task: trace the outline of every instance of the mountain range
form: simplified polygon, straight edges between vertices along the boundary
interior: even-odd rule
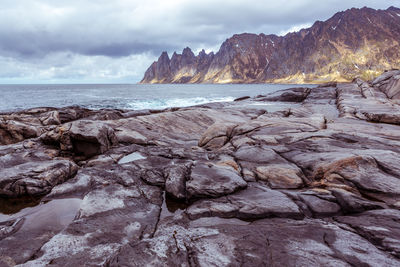
[[[334,81],[341,82],[350,81],[356,77],[371,79],[381,74],[384,70],[400,68],[400,8],[392,7],[385,10],[377,10],[365,7],[360,9],[354,8],[338,13],[326,21],[317,21],[309,28],[287,34],[283,36],[245,33],[233,35],[224,42],[217,53],[207,53],[203,50],[196,56],[190,48],[185,48],[181,55],[175,52],[171,57],[165,52],[147,69],[141,83],[297,83],[321,83]]]

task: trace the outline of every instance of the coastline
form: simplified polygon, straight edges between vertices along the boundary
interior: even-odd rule
[[[372,265],[400,265],[399,232],[400,210],[400,169],[397,164],[400,152],[400,71],[388,71],[370,83],[357,79],[352,83],[286,89],[264,96],[237,99],[237,101],[209,103],[190,107],[132,111],[116,109],[91,110],[79,107],[29,109],[16,113],[0,114],[0,196],[7,200],[30,196],[41,198],[42,205],[24,208],[0,222],[0,262],[11,262],[25,266],[68,263],[113,266],[151,263],[167,266],[179,264],[216,265],[238,265],[246,263],[254,266],[276,264],[358,265],[367,262]]]

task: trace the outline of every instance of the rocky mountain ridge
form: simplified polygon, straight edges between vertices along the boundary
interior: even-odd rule
[[[353,8],[336,14],[324,22],[318,21],[314,23],[312,27],[281,36],[249,33],[237,34],[226,40],[216,54],[201,51],[196,57],[188,46],[181,54],[174,53],[170,59],[167,52],[163,52],[159,59],[148,68],[141,83],[320,83],[333,81],[342,82],[347,82],[356,77],[371,79],[381,74],[384,70],[400,68],[400,9],[392,6],[386,10],[375,10],[367,7],[360,9]]]

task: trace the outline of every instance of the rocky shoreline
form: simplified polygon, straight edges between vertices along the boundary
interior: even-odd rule
[[[230,103],[214,103],[185,108],[173,108],[161,111],[90,110],[77,107],[59,108],[38,108],[0,115],[0,266],[99,266],[279,266],[398,266],[400,262],[400,71],[388,71],[373,81],[368,83],[359,79],[347,84],[330,84],[314,88],[293,88],[254,98],[242,98]]]

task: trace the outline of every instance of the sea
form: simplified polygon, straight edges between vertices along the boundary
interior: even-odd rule
[[[221,102],[232,101],[238,97],[264,95],[279,90],[298,86],[296,85],[274,84],[150,84],[61,84],[43,85],[31,84],[29,85],[0,85],[0,112],[8,112],[21,110],[36,107],[62,107],[76,105],[87,108],[94,109],[128,109],[132,110],[151,109],[162,109],[170,107],[181,107],[192,106],[212,102]]]
[[[192,106],[212,102],[223,102],[232,101],[237,98],[245,96],[253,97],[259,95],[265,95],[279,90],[306,85],[262,84],[168,84],[152,85],[130,84],[74,84],[32,85],[0,85],[0,113],[16,111],[37,107],[62,107],[76,105],[92,109],[127,109],[131,110],[154,109],[162,109],[170,107],[181,107]],[[19,200],[10,200],[0,199],[0,222],[27,215],[44,210],[40,205],[40,198],[36,199],[29,198]],[[65,210],[66,204],[62,202],[49,202],[48,205],[57,205],[48,211],[51,213],[39,213],[46,218],[51,218],[53,210]],[[76,213],[74,204],[71,208],[74,212],[70,212],[72,215]],[[280,108],[278,103],[272,103],[276,108]],[[67,207],[71,206],[71,202],[67,202]],[[314,85],[307,85],[308,88]],[[292,104],[285,104],[281,105],[294,105]]]

